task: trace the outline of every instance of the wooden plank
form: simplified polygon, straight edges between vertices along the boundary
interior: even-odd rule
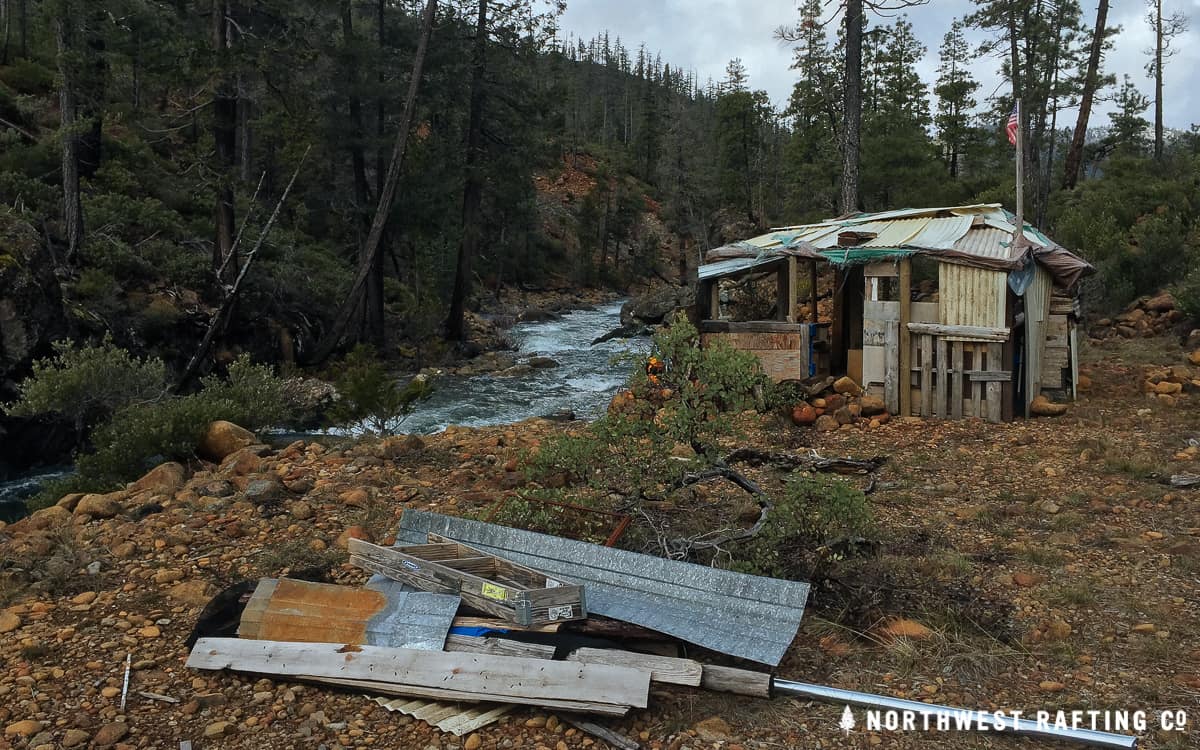
[[[432,544],[400,548],[387,548],[356,539],[349,540],[350,559],[353,564],[426,591],[458,595],[472,607],[521,625],[586,618],[586,613],[581,586],[565,584],[542,573],[430,533],[429,539]],[[452,560],[441,556],[446,546],[454,546],[455,559],[475,561],[460,569],[447,565]],[[438,560],[430,560],[425,555],[431,548],[437,551]],[[486,557],[493,562],[486,568],[477,561]]]
[[[804,324],[800,323],[773,321],[742,321],[738,322],[728,321],[707,320],[702,322],[700,329],[702,333],[789,333],[798,334]]]
[[[472,616],[456,616],[452,622],[452,627],[471,628],[487,628],[499,630],[512,630],[526,632],[555,633],[561,628],[559,622],[526,626],[515,625],[503,619]]]
[[[892,321],[887,327],[883,354],[884,360],[884,395],[885,405],[890,413],[897,414],[900,407],[900,397],[899,390],[901,380],[898,373],[900,360],[899,343],[899,321]]]
[[[650,671],[650,677],[653,682],[692,686],[701,686],[703,667],[699,662],[688,659],[669,657],[617,650],[590,648],[580,648],[569,654],[567,660],[587,664],[602,664]]]
[[[796,322],[796,309],[798,300],[797,291],[797,260],[795,256],[787,256],[786,260],[781,266],[778,272],[777,307],[777,319],[786,322]]]
[[[447,638],[444,650],[450,652],[473,653],[546,659],[553,659],[556,651],[555,647],[547,644],[529,643],[504,638],[484,637],[450,634]]]
[[[759,672],[724,666],[704,664],[703,669],[701,687],[710,690],[764,698],[771,698],[772,677],[769,673]]]
[[[940,418],[945,418],[948,414],[947,406],[948,364],[947,344],[944,338],[938,337],[936,341],[936,356],[935,363],[936,367],[935,408],[934,415]]]
[[[424,698],[438,701],[506,703],[537,706],[543,708],[618,716],[622,716],[628,713],[630,706],[550,698],[529,699],[491,696],[458,690],[399,684],[369,680],[305,675],[287,675],[294,680],[339,686],[371,694]]]
[[[1001,382],[993,380],[985,383],[987,408],[987,420],[995,423],[1001,422]],[[1001,346],[995,342],[987,346],[987,369],[999,371],[1002,365]]]
[[[907,328],[914,334],[928,334],[940,336],[954,336],[969,340],[1002,342],[1009,339],[1009,330],[1004,328],[934,324],[930,323],[918,323],[910,322]]]
[[[963,415],[963,373],[964,369],[963,362],[963,342],[953,342],[951,358],[952,378],[951,397],[951,409],[950,416],[954,419],[961,419]]]
[[[892,301],[880,301],[864,300],[864,321],[868,320],[879,321],[898,321],[900,313],[900,306],[898,302]]]
[[[799,373],[798,377],[802,379],[810,377],[814,374],[812,366],[812,343],[811,338],[812,328],[806,325],[801,328],[800,341],[800,350]]]
[[[964,373],[971,382],[1011,382],[1013,374],[1009,371],[991,371],[969,370]]]
[[[810,295],[809,303],[810,307],[810,322],[814,324],[819,323],[818,292],[818,277],[817,260],[811,260],[809,266],[809,273]]]
[[[921,358],[921,416],[928,417],[932,415],[932,401],[933,395],[932,378],[933,336],[927,334],[919,336],[919,342]]]
[[[370,646],[346,646],[334,643],[294,643],[205,637],[197,642],[187,661],[188,668],[214,670],[231,669],[252,673],[371,681],[398,687],[415,687],[454,691],[483,700],[539,704],[540,700],[557,699],[620,706],[647,707],[650,673],[624,667],[594,664],[580,664],[506,656],[428,651]]]
[[[626,737],[608,728],[595,723],[571,716],[564,716],[563,720],[586,734],[590,735],[619,750],[640,750],[641,745],[637,742]]]
[[[899,384],[899,414],[906,417],[912,413],[911,402],[912,381],[911,374],[911,337],[908,325],[912,319],[911,282],[911,258],[906,257],[899,261]]]

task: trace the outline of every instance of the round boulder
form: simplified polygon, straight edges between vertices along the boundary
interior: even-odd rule
[[[209,425],[200,441],[198,448],[198,454],[203,458],[216,462],[220,462],[233,453],[241,449],[258,443],[256,436],[251,432],[231,422],[219,420]]]

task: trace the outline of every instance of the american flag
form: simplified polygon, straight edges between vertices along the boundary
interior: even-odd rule
[[[1014,102],[1014,107],[1007,120],[1005,129],[1010,145],[1017,146],[1017,135],[1019,127],[1019,104]]]

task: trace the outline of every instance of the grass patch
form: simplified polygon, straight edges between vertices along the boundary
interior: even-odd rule
[[[1022,550],[1017,554],[1020,558],[1032,564],[1047,567],[1058,567],[1064,562],[1065,556],[1058,550],[1041,546],[1031,546]]]
[[[1094,586],[1090,583],[1066,583],[1049,593],[1049,600],[1056,605],[1066,607],[1088,607],[1094,605],[1097,600]]]
[[[294,539],[270,545],[264,548],[255,558],[255,569],[260,577],[283,576],[300,573],[320,577],[327,575],[329,571],[346,561],[346,554],[339,550],[329,549],[316,550],[312,547],[309,541],[302,539]]]

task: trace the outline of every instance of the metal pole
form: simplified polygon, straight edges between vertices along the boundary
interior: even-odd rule
[[[1024,185],[1024,163],[1025,159],[1024,146],[1024,132],[1023,113],[1020,99],[1018,98],[1015,103],[1017,118],[1016,141],[1016,194],[1015,219],[1016,227],[1014,241],[1014,249],[1019,249],[1023,237]]]
[[[954,727],[960,723],[973,727],[986,727],[990,730],[1010,734],[1060,740],[1116,750],[1130,750],[1137,747],[1137,737],[1085,729],[1056,728],[1025,719],[1013,720],[1012,716],[1006,714],[1003,718],[1003,728],[997,727],[998,722],[992,713],[925,703],[774,678],[772,685],[773,694],[808,698],[824,702],[893,711],[908,712],[921,716],[927,715],[934,717],[941,715],[948,717],[950,726]]]

